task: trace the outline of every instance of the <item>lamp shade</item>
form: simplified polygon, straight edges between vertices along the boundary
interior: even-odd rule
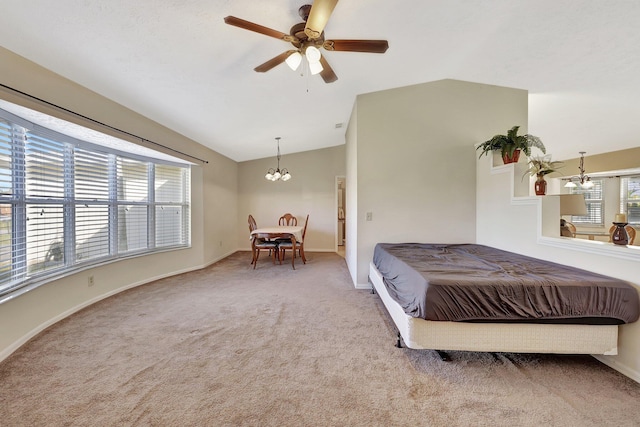
[[[297,51],[289,55],[285,61],[288,66],[293,70],[295,71],[300,65],[302,60],[302,56],[299,51],[298,53]]]
[[[309,63],[316,63],[320,61],[321,55],[320,51],[314,46],[308,46],[306,49],[305,54]]]
[[[582,216],[587,215],[587,211],[585,199],[583,194],[561,194],[560,197],[560,215],[569,215]]]
[[[314,75],[315,75],[323,71],[323,67],[321,63],[319,62],[309,62],[309,69],[311,74]]]

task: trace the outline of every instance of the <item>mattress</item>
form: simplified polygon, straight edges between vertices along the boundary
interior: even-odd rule
[[[529,257],[485,246],[472,244],[379,243],[375,246],[373,263],[380,272],[390,295],[409,316],[436,321],[491,322],[523,322],[593,324],[622,324],[636,321],[640,313],[638,293],[635,287],[628,282],[580,269]]]

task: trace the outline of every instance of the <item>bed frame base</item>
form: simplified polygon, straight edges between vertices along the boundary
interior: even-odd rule
[[[447,362],[452,360],[450,356],[447,352],[440,350],[434,350],[440,358],[443,361]],[[404,346],[402,342],[402,337],[399,331],[397,334],[397,341],[395,346],[398,348],[404,348]]]
[[[446,362],[451,361],[451,358],[447,352],[440,350],[435,350],[441,360]]]
[[[617,354],[618,325],[533,324],[519,323],[474,323],[439,321],[429,321],[408,316],[397,302],[391,298],[376,267],[371,262],[369,278],[375,291],[379,295],[399,334],[398,345],[414,349],[426,349],[440,351],[469,351],[492,352],[580,354],[594,354],[613,355]]]

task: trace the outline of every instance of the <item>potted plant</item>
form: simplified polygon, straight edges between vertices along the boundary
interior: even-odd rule
[[[528,168],[524,173],[537,177],[534,187],[536,195],[545,195],[547,184],[545,178],[544,180],[545,175],[555,172],[561,167],[563,163],[559,161],[551,161],[551,155],[546,155],[544,156],[532,156],[528,157]]]
[[[546,154],[546,150],[539,137],[528,134],[522,135],[517,135],[520,126],[514,126],[504,135],[495,135],[490,139],[480,144],[476,149],[481,151],[480,156],[489,154],[494,151],[500,150],[504,164],[513,163],[519,161],[520,152],[523,152],[528,158],[531,154],[531,148],[536,147]]]

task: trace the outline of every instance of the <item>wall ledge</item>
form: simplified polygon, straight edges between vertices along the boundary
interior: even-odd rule
[[[566,249],[608,257],[640,262],[640,246],[630,246],[616,245],[612,243],[565,237],[552,237],[539,235],[537,241],[540,244],[563,249]]]

